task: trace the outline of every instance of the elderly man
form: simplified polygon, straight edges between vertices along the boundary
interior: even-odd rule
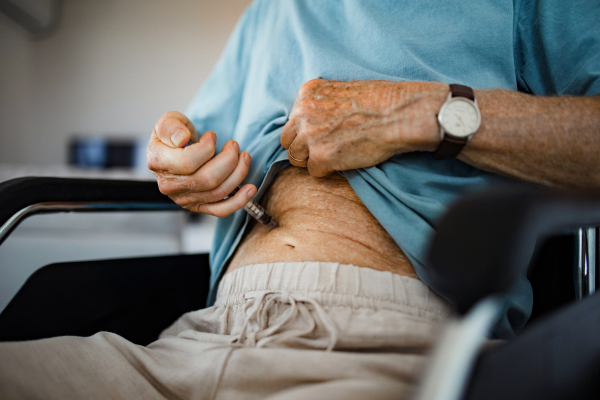
[[[114,335],[102,333],[89,338],[59,338],[29,343],[0,345],[0,393],[2,397],[87,398],[266,398],[273,399],[398,398],[409,391],[423,365],[425,349],[433,342],[449,307],[427,287],[428,272],[423,263],[426,243],[445,208],[466,191],[494,183],[518,180],[552,186],[598,186],[600,182],[599,147],[600,97],[600,83],[600,8],[591,2],[531,1],[487,1],[435,2],[259,0],[250,6],[237,26],[217,67],[185,115],[174,111],[164,115],[155,126],[148,149],[148,166],[155,172],[161,190],[184,208],[221,217],[211,257],[212,278],[209,308],[184,315],[147,348],[135,346]],[[531,304],[530,288],[524,279],[513,291],[506,315],[495,330],[498,337],[508,337],[525,324]],[[240,209],[254,197],[280,224],[269,232]],[[239,184],[243,187],[233,196],[227,197]]]

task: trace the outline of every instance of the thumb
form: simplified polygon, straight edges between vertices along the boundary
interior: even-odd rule
[[[154,132],[160,141],[164,144],[172,148],[179,148],[185,146],[190,140],[197,141],[198,137],[193,126],[183,114],[171,112],[162,116],[156,124],[154,128]]]

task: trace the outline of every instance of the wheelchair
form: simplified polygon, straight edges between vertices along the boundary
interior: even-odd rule
[[[598,245],[600,218],[600,191],[553,191],[519,185],[514,187],[499,187],[466,196],[451,207],[442,219],[431,243],[426,264],[435,290],[452,302],[455,311],[434,351],[416,398],[421,399],[523,399],[600,398],[600,333],[600,296],[594,294],[599,283]],[[205,307],[211,273],[207,254],[170,256],[56,263],[42,267],[31,276],[0,315],[0,341],[31,340],[66,335],[88,336],[100,331],[113,332],[136,344],[146,345],[157,339],[160,333],[183,313]],[[156,182],[86,179],[25,177],[0,183],[0,245],[22,220],[34,214],[64,212],[97,212],[182,210],[159,192]],[[533,287],[534,302],[531,319],[517,338],[486,348],[486,339],[503,309],[504,294],[522,274],[526,274]]]

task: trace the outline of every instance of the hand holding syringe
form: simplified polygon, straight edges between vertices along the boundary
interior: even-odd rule
[[[241,152],[238,144],[232,140],[227,141],[219,154],[215,154],[217,138],[213,131],[207,131],[199,138],[192,122],[184,115],[175,111],[164,113],[155,125],[148,144],[147,157],[148,168],[154,172],[160,191],[183,208],[220,217],[225,217],[238,210],[243,208],[269,230],[274,229],[278,224],[256,202],[251,201],[256,193],[256,185],[248,184],[240,186],[248,173],[252,157],[246,152]],[[194,145],[182,150],[188,142],[194,143]],[[224,187],[227,191],[223,192]]]
[[[248,213],[260,223],[269,231],[270,231],[278,227],[278,222],[264,210],[265,209],[255,201],[251,199],[244,208]],[[239,186],[230,193],[228,197],[234,196],[239,190],[242,186]],[[184,147],[184,148],[193,144],[190,140]]]
[[[252,200],[248,202],[244,208],[248,213],[260,223],[269,231],[270,231],[278,227],[278,222],[263,209],[256,201]],[[229,198],[233,196],[237,193],[241,186],[239,186],[229,194]]]

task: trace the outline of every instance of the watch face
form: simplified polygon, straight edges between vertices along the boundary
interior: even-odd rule
[[[481,117],[478,109],[472,101],[461,97],[457,97],[446,102],[440,111],[439,117],[439,121],[445,132],[453,136],[460,137],[466,137],[476,132],[480,125]]]

